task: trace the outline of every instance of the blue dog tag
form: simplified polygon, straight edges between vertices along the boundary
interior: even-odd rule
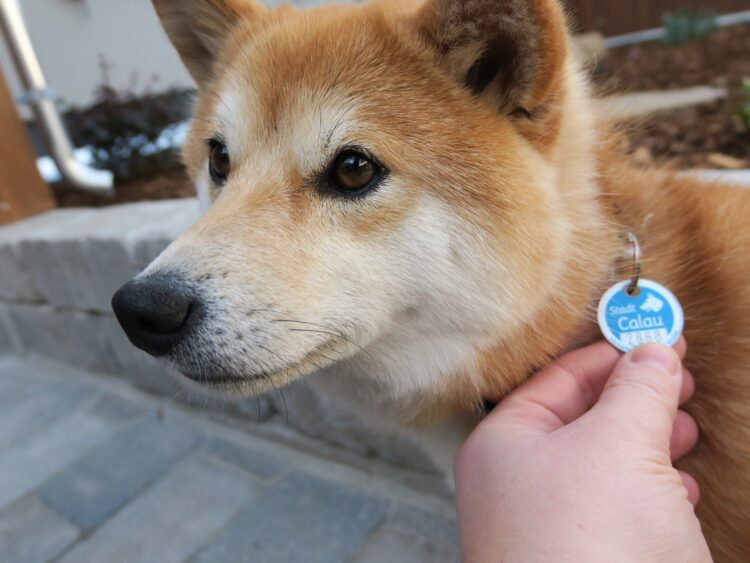
[[[684,325],[684,314],[679,302],[669,290],[654,281],[641,279],[638,283],[638,295],[630,295],[627,290],[630,282],[626,280],[611,287],[603,296],[598,307],[598,320],[601,331],[610,343],[623,352],[627,352],[643,344],[653,343],[671,346],[680,338]]]

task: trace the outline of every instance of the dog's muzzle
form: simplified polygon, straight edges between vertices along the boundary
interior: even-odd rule
[[[199,324],[202,313],[202,307],[194,285],[178,275],[159,274],[137,278],[127,283],[116,292],[112,300],[112,306],[118,320],[129,339],[135,346],[154,356],[165,356],[186,338],[193,328]]]

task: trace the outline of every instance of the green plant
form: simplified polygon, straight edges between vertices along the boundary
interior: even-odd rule
[[[741,88],[743,100],[741,102],[738,111],[740,117],[747,130],[750,131],[750,77],[748,77],[743,80]]]
[[[682,43],[707,35],[718,28],[717,20],[718,14],[710,10],[700,10],[698,11],[683,11],[665,14],[663,18],[663,23],[666,31],[664,39],[665,43],[672,45],[676,45]]]

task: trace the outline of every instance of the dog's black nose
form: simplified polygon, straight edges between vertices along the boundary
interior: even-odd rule
[[[179,342],[183,339],[198,320],[200,307],[192,287],[178,276],[168,275],[154,275],[132,280],[119,289],[112,298],[112,306],[118,320],[131,342],[137,347],[155,356],[165,355]]]

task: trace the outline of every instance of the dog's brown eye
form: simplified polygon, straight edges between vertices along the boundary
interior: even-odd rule
[[[230,171],[230,163],[229,152],[226,145],[213,139],[209,144],[210,149],[209,170],[211,177],[215,183],[221,185],[226,181]]]
[[[367,157],[360,153],[353,151],[347,151],[340,154],[334,162],[331,172],[331,181],[334,187],[342,192],[353,193],[360,192],[372,186],[379,176],[379,167]]]

